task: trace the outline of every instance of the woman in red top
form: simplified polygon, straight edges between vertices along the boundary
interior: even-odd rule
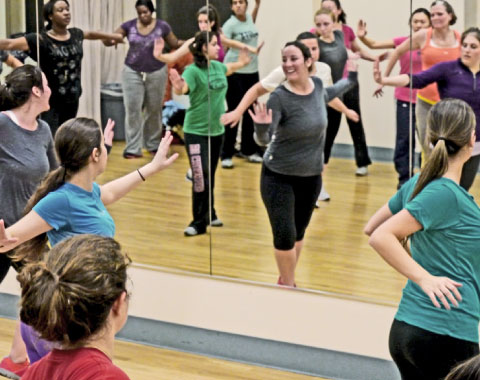
[[[431,28],[427,29],[423,29],[413,34],[411,40],[412,46],[412,50],[420,50],[422,62],[422,72],[436,64],[441,62],[454,60],[460,57],[460,33],[450,28],[455,24],[457,17],[452,7],[447,1],[441,0],[436,0],[431,5],[430,11],[431,15]],[[431,107],[440,100],[436,84],[432,84],[417,92],[416,116],[416,124],[417,132],[422,148],[422,153],[428,153],[429,149],[428,145],[425,141],[426,131],[426,120],[427,114]],[[410,37],[400,45],[393,52],[384,73],[385,77],[389,76],[398,59],[410,49]]]
[[[130,263],[129,257],[122,252],[120,246],[114,239],[95,235],[78,235],[64,240],[53,247],[42,261],[27,265],[17,277],[22,288],[20,317],[23,322],[29,324],[44,339],[58,344],[59,349],[54,349],[46,356],[31,366],[21,380],[86,380],[91,379],[114,380],[130,380],[126,374],[112,363],[115,334],[126,324],[128,310],[127,269]]]

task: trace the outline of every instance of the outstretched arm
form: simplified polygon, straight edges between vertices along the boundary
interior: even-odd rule
[[[346,117],[355,122],[358,122],[360,119],[359,115],[353,110],[348,108],[338,97],[336,97],[329,102],[328,105],[339,112],[343,113],[347,116]]]
[[[170,69],[169,72],[169,78],[172,84],[172,87],[176,95],[182,95],[188,93],[189,89],[189,88],[185,80],[179,75],[178,71],[174,69]]]
[[[385,49],[396,48],[393,40],[376,41],[368,37],[367,34],[366,22],[362,20],[359,20],[357,28],[357,36],[365,45],[371,49]]]
[[[124,36],[120,33],[108,33],[100,31],[83,31],[84,37],[84,39],[91,40],[105,40],[104,44],[112,43],[113,44],[118,43],[122,43],[123,41]]]
[[[27,40],[25,37],[18,37],[20,38],[10,39],[0,39],[0,50],[18,50],[25,51],[29,50],[29,48]]]
[[[251,60],[247,49],[243,47],[240,51],[237,61],[232,63],[226,63],[227,69],[226,76],[232,75],[234,73],[238,70],[249,64]]]
[[[221,123],[225,125],[229,125],[232,127],[236,126],[242,117],[242,116],[250,106],[252,104],[261,96],[268,93],[268,90],[264,88],[260,82],[258,82],[248,90],[245,94],[240,102],[235,109],[221,116]]]
[[[52,229],[52,227],[39,216],[36,212],[32,210],[26,215],[10,227],[6,229],[5,228],[3,220],[0,220],[0,253],[4,253],[33,238]]]
[[[166,132],[159,145],[157,152],[151,162],[136,170],[122,177],[107,183],[101,187],[101,200],[106,205],[112,204],[124,196],[129,192],[135,188],[146,179],[171,165],[178,158],[178,153],[175,153],[169,157],[167,157],[169,148],[173,137],[170,132]]]
[[[378,61],[375,61],[373,71],[374,79],[378,84],[383,85],[398,87],[402,87],[407,86],[410,82],[410,78],[408,74],[403,74],[395,76],[387,77],[382,77],[382,76]]]
[[[181,47],[174,51],[170,53],[163,53],[164,45],[165,47],[165,42],[162,37],[155,40],[153,53],[154,57],[160,61],[164,62],[168,64],[174,63],[182,57],[189,52],[189,46],[194,40],[194,38],[189,38],[191,39],[185,41],[185,42]]]
[[[265,42],[261,42],[257,47],[253,47],[251,46],[236,40],[231,39],[227,38],[223,33],[220,36],[223,47],[224,46],[228,48],[240,49],[247,48],[250,53],[255,54],[259,54]]]

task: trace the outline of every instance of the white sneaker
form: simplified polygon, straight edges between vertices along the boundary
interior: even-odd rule
[[[233,162],[231,158],[227,158],[222,160],[221,163],[222,168],[228,169],[232,169],[234,166]]]
[[[367,176],[368,174],[368,168],[367,166],[357,167],[355,174],[358,176]]]
[[[324,186],[322,184],[322,186],[318,199],[318,201],[328,201],[330,200],[330,196],[328,192],[326,191]]]
[[[247,157],[248,162],[255,163],[262,163],[263,161],[263,159],[259,154],[255,153]]]
[[[223,222],[218,218],[214,219],[213,219],[210,224],[213,227],[221,227],[223,226]]]
[[[186,180],[191,182],[193,181],[193,177],[192,170],[193,169],[189,168],[186,173],[185,178]]]

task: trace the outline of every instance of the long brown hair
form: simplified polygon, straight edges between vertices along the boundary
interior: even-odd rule
[[[100,128],[97,122],[92,119],[86,118],[77,118],[69,120],[62,124],[55,135],[55,149],[61,166],[49,173],[37,188],[36,192],[32,195],[27,204],[24,211],[25,215],[29,213],[37,203],[49,193],[56,190],[67,181],[75,174],[88,165],[90,156],[94,148],[98,148],[101,153],[102,136]],[[29,261],[36,260],[47,248],[47,235],[44,233],[24,243],[17,248],[12,256],[13,261]]]
[[[38,87],[43,93],[43,79],[41,70],[35,66],[27,64],[16,68],[6,76],[5,81],[0,87],[0,111],[8,110],[22,106],[31,98],[33,87]]]
[[[56,244],[43,260],[26,265],[17,277],[21,287],[20,317],[23,322],[33,327],[43,339],[61,344],[65,347],[81,346],[104,327],[113,304],[126,289],[127,277],[127,268],[131,261],[129,257],[121,251],[120,244],[111,238],[94,235],[77,235]]]
[[[456,154],[469,143],[476,124],[476,120],[474,112],[468,104],[462,100],[458,99],[443,99],[432,107],[427,116],[427,142],[432,144],[434,147],[424,167],[421,172],[411,197],[412,199],[429,183],[435,179],[442,177],[448,169],[448,158]]]

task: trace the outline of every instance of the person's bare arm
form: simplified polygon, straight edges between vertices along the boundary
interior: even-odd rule
[[[227,68],[226,76],[232,75],[233,73],[249,64],[251,60],[251,59],[246,48],[242,48],[244,49],[241,49],[236,62],[226,64]]]
[[[386,49],[395,48],[394,42],[392,39],[388,40],[381,41],[377,41],[367,36],[366,22],[362,20],[359,20],[357,28],[357,36],[368,48],[373,49]]]
[[[178,39],[174,33],[172,32],[170,32],[165,38],[166,41],[171,48],[176,49],[180,48],[184,43],[185,41]]]
[[[378,84],[383,85],[398,87],[402,87],[407,86],[410,82],[410,76],[407,74],[403,74],[395,76],[386,77],[382,77],[381,72],[378,61],[375,61],[373,71],[374,79]]]
[[[254,8],[252,12],[252,17],[254,24],[256,21],[256,20],[258,13],[260,5],[261,0],[255,0],[255,4]]]
[[[84,39],[91,40],[99,40],[116,43],[122,43],[123,41],[124,36],[120,33],[108,33],[101,31],[83,31]]]
[[[169,78],[172,84],[172,87],[176,95],[182,95],[188,93],[189,89],[189,88],[185,80],[179,75],[178,71],[174,69],[170,69],[169,74]]]
[[[225,36],[222,34],[220,34],[221,41],[223,46],[230,48],[240,49],[244,48],[248,49],[249,52],[253,54],[259,54],[259,53],[262,48],[265,42],[261,42],[257,47],[253,47],[251,46],[236,40],[230,39]]]
[[[52,229],[52,227],[33,210],[26,215],[10,227],[5,230],[3,220],[0,220],[0,253],[4,253],[33,238]]]
[[[189,52],[189,45],[194,41],[194,37],[188,40],[179,48],[172,52],[168,53],[163,53],[164,46],[164,42],[163,38],[159,38],[155,40],[153,53],[154,57],[160,61],[164,62],[168,64],[174,63]]]
[[[338,97],[333,99],[327,104],[331,107],[339,112],[343,113],[347,116],[346,117],[355,122],[357,122],[360,120],[359,116],[354,110],[350,109],[349,109]]]
[[[10,39],[0,39],[0,50],[18,50],[25,51],[29,50],[29,45],[28,47],[27,39],[24,37],[18,37],[20,38]]]
[[[6,61],[5,62],[9,67],[14,68],[18,67],[23,66],[23,63],[12,55],[10,54],[9,54]]]
[[[123,41],[123,40],[126,36],[126,32],[120,25],[114,32],[114,34],[123,36],[122,37],[122,43]],[[115,46],[118,44],[117,40],[108,40],[102,39],[102,43],[106,46],[108,47],[111,46]]]

